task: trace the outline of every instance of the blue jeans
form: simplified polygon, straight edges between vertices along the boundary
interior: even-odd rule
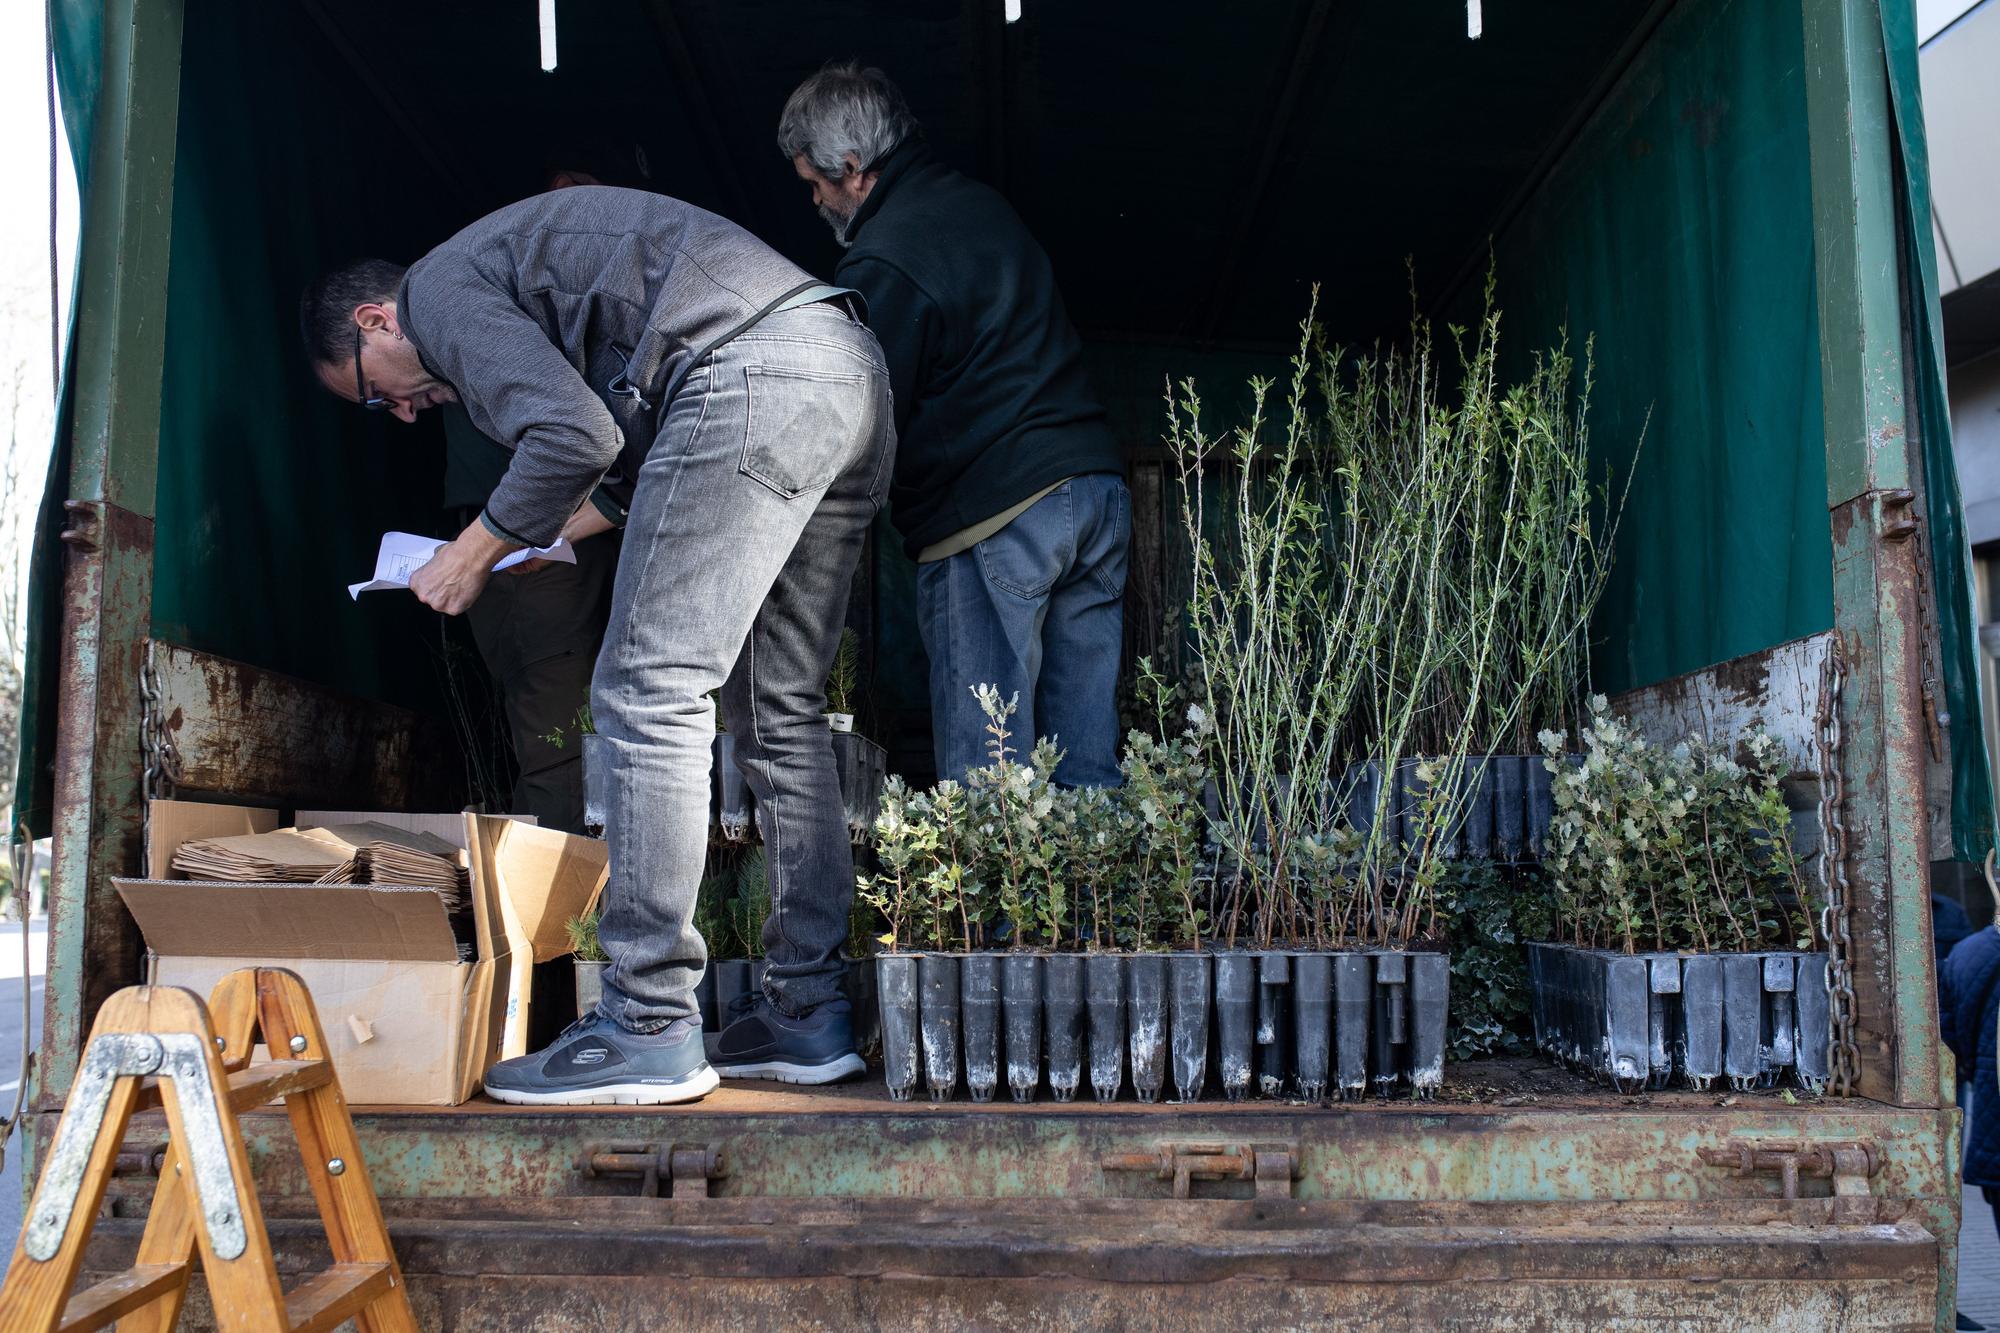
[[[962,779],[967,771],[991,762],[986,721],[971,692],[976,684],[995,683],[1003,697],[1020,696],[1009,745],[1023,758],[1038,736],[1053,737],[1066,753],[1055,780],[1072,787],[1119,785],[1119,731],[1115,696],[1122,649],[1122,605],[1127,569],[1131,506],[1129,492],[1118,474],[1082,475],[1062,484],[995,534],[962,553],[919,566],[917,580],[919,625],[929,659],[935,754],[940,778]]]
[[[600,934],[608,958],[599,1012],[642,1033],[698,1013],[692,995],[708,956],[691,922],[706,855],[714,717],[708,694],[717,689],[738,760],[759,806],[772,888],[766,991],[780,1010],[797,1015],[837,994],[855,877],[824,705],[824,681],[834,657],[866,531],[884,501],[893,465],[894,429],[889,382],[874,335],[835,306],[814,304],[770,316],[698,366],[669,405],[635,487],[607,631],[593,680],[592,705],[603,760],[610,869]]]

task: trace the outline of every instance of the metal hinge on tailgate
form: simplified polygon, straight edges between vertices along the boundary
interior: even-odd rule
[[[709,1197],[711,1182],[726,1176],[718,1145],[638,1143],[613,1143],[586,1146],[579,1165],[586,1178],[637,1176],[640,1197],[656,1198],[663,1196],[662,1183],[667,1185],[666,1194],[674,1198]]]
[[[1162,1142],[1154,1153],[1117,1153],[1106,1155],[1101,1164],[1106,1176],[1114,1172],[1142,1173],[1159,1180],[1172,1181],[1174,1199],[1190,1199],[1192,1181],[1253,1180],[1256,1197],[1289,1199],[1301,1171],[1297,1144],[1284,1142],[1236,1144]]]
[[[1843,1224],[1869,1224],[1878,1220],[1878,1201],[1871,1192],[1868,1180],[1881,1170],[1882,1156],[1874,1144],[1866,1142],[1797,1142],[1766,1140],[1739,1140],[1722,1147],[1700,1148],[1699,1155],[1707,1165],[1732,1168],[1740,1178],[1762,1173],[1776,1173],[1780,1179],[1783,1199],[1799,1199],[1798,1184],[1801,1178],[1828,1179],[1832,1182],[1833,1206],[1832,1222]]]

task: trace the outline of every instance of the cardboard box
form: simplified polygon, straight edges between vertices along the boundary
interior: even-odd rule
[[[567,953],[563,922],[590,909],[607,878],[606,845],[504,817],[363,812],[301,812],[296,824],[307,827],[373,820],[440,835],[468,853],[477,954],[464,963],[439,897],[432,891],[388,885],[268,885],[171,880],[171,857],[189,839],[266,831],[280,826],[277,811],[176,801],[154,801],[146,878],[112,880],[149,944],[149,981],[186,987],[206,996],[220,976],[243,966],[276,965],[298,972],[312,992],[349,1103],[451,1105],[470,1099],[491,1062],[524,1052],[533,962]]]

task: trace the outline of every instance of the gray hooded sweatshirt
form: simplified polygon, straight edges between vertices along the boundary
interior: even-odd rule
[[[398,321],[430,372],[454,386],[477,429],[514,452],[505,475],[487,502],[485,522],[498,536],[525,545],[548,546],[600,482],[625,505],[673,389],[698,357],[768,309],[815,285],[811,277],[737,225],[686,203],[651,193],[606,187],[574,187],[530,198],[486,216],[412,264],[398,295]]]

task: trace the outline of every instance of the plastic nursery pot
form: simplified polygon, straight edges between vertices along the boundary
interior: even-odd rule
[[[1344,786],[1349,823],[1356,834],[1365,841],[1373,828],[1378,802],[1381,792],[1381,771],[1378,761],[1350,763],[1346,771]]]
[[[594,1011],[601,996],[603,971],[609,966],[608,961],[590,961],[574,959],[576,1004],[578,1018],[587,1017]]]
[[[1756,1086],[1762,1071],[1760,1041],[1763,1031],[1762,955],[1754,954],[1733,954],[1724,956],[1724,1024],[1725,1036],[1724,1069],[1733,1090],[1746,1091]]]
[[[1601,1031],[1606,1053],[1604,1073],[1621,1093],[1631,1095],[1643,1090],[1650,1077],[1650,1011],[1651,999],[1650,966],[1647,958],[1606,954],[1599,959],[1601,982],[1593,983],[1593,994],[1601,984],[1602,998]]]
[[[1421,804],[1425,788],[1416,771],[1421,760],[1414,758],[1403,758],[1396,761],[1393,772],[1385,776],[1385,781],[1392,781],[1389,805],[1389,816],[1394,822],[1388,832],[1387,844],[1398,849],[1407,849],[1421,834]]]
[[[928,952],[920,957],[917,969],[920,998],[919,1020],[925,1080],[932,1102],[948,1101],[955,1094],[960,1066],[960,955]]]
[[[886,1088],[894,1101],[909,1101],[920,1074],[920,1046],[918,956],[907,954],[886,954],[878,956],[875,961]]]
[[[1402,1077],[1408,1042],[1408,991],[1409,955],[1400,951],[1383,951],[1373,955],[1375,967],[1371,1058],[1372,1078],[1376,1095],[1386,1097],[1394,1092]]]
[[[1649,1071],[1647,1086],[1654,1090],[1666,1089],[1673,1080],[1679,1041],[1674,1022],[1681,988],[1680,957],[1672,954],[1657,953],[1645,956],[1648,970],[1648,1019],[1647,1056]]]
[[[1086,1005],[1090,1076],[1098,1102],[1108,1102],[1116,1099],[1123,1083],[1126,1036],[1126,1001],[1124,979],[1125,958],[1119,955],[1098,953],[1087,956],[1085,962]]]
[[[1543,756],[1529,756],[1527,760],[1525,816],[1528,855],[1539,858],[1554,815],[1553,785],[1556,775],[1548,768],[1548,762]],[[1580,754],[1566,754],[1562,761],[1572,767],[1581,767],[1585,757]]]
[[[1215,957],[1215,1007],[1220,1075],[1225,1095],[1231,1101],[1243,1100],[1251,1085],[1257,1003],[1256,957],[1245,953],[1230,952]]]
[[[721,1027],[721,1012],[718,1007],[715,969],[712,963],[704,968],[702,976],[695,989],[695,996],[704,1032],[718,1032]]]
[[[1520,862],[1527,853],[1526,811],[1528,767],[1538,761],[1529,756],[1513,755],[1497,755],[1489,757],[1481,782],[1491,811],[1493,829],[1490,852],[1494,859],[1506,862]]]
[[[1004,1055],[1007,1083],[1015,1102],[1032,1102],[1040,1080],[1042,1034],[1043,958],[1035,954],[1015,953],[1004,956],[1001,965],[1001,993],[1004,1034]]]
[[[837,730],[830,736],[841,798],[851,838],[862,839],[870,831],[879,812],[881,793],[887,777],[887,757],[881,747],[861,735]]]
[[[1441,1087],[1448,1022],[1450,964],[1448,954],[1421,951],[1411,956],[1410,977],[1411,1014],[1409,1075],[1412,1092],[1418,1099],[1433,1099]]]
[[[1491,803],[1484,804],[1477,784],[1476,759],[1469,756],[1462,761],[1453,782],[1453,795],[1445,803],[1444,813],[1451,821],[1436,834],[1438,854],[1452,860],[1467,855],[1467,840],[1482,810],[1489,825],[1482,836],[1490,848]],[[1401,846],[1414,849],[1424,841],[1427,833],[1424,808],[1431,786],[1418,771],[1421,765],[1429,765],[1440,778],[1452,760],[1450,756],[1399,759],[1396,768],[1397,782],[1395,808],[1400,816]],[[1469,854],[1484,856],[1484,851]]]
[[[1139,1102],[1155,1103],[1167,1080],[1169,1033],[1168,956],[1158,953],[1138,953],[1125,958],[1125,977],[1127,985],[1127,1031],[1132,1083]]]
[[[842,990],[849,1002],[857,1051],[866,1057],[879,1050],[881,1035],[876,987],[877,974],[874,957],[847,958],[842,978]]]
[[[1082,1080],[1084,1052],[1084,956],[1059,952],[1043,959],[1043,1001],[1044,1045],[1050,1089],[1058,1102],[1071,1102]]]
[[[1327,1092],[1331,1046],[1333,991],[1333,958],[1325,953],[1297,954],[1292,961],[1294,1056],[1294,1076],[1299,1096],[1310,1101],[1323,1100]]]
[[[715,979],[716,1030],[720,1030],[742,1015],[739,1002],[752,988],[751,961],[744,959],[710,961],[709,969]]]
[[[1334,1076],[1339,1097],[1345,1101],[1364,1097],[1367,1091],[1373,981],[1371,957],[1361,953],[1340,953],[1333,957],[1334,1012]]]
[[[1719,955],[1703,954],[1682,959],[1681,1025],[1683,1046],[1682,1064],[1685,1081],[1693,1090],[1706,1091],[1723,1075],[1724,990],[1722,960]]]
[[[1794,1008],[1794,989],[1799,959],[1791,953],[1765,954],[1762,970],[1765,1014],[1764,1067],[1760,1081],[1765,1086],[1773,1086],[1784,1071],[1796,1064],[1796,1022]]]
[[[1206,1080],[1209,1039],[1209,1015],[1211,992],[1211,959],[1205,953],[1175,953],[1167,959],[1170,1005],[1170,1063],[1176,1094],[1181,1101],[1194,1101],[1201,1096]]]
[[[735,737],[727,733],[719,733],[714,740],[714,762],[717,821],[726,839],[740,841],[747,839],[751,825],[748,787],[735,757]]]
[[[1292,1020],[1290,955],[1281,953],[1258,954],[1257,1033],[1257,1088],[1260,1096],[1273,1098],[1284,1096],[1291,1064]]]
[[[1525,792],[1525,830],[1527,851],[1531,856],[1540,857],[1553,817],[1553,775],[1544,759],[1530,756],[1527,765]]]
[[[1492,859],[1496,830],[1496,814],[1493,788],[1487,777],[1494,767],[1512,756],[1468,756],[1458,779],[1462,799],[1459,844],[1462,856],[1482,860]]]
[[[1795,1078],[1802,1087],[1814,1093],[1823,1092],[1829,1078],[1831,1033],[1829,996],[1826,987],[1829,962],[1827,954],[1808,954],[1800,957],[1795,985],[1795,1008],[1797,1027]]]
[[[982,1103],[991,1101],[999,1081],[1002,997],[1002,955],[990,953],[968,954],[960,959],[960,1002],[963,1058],[967,1088],[973,1101]]]

